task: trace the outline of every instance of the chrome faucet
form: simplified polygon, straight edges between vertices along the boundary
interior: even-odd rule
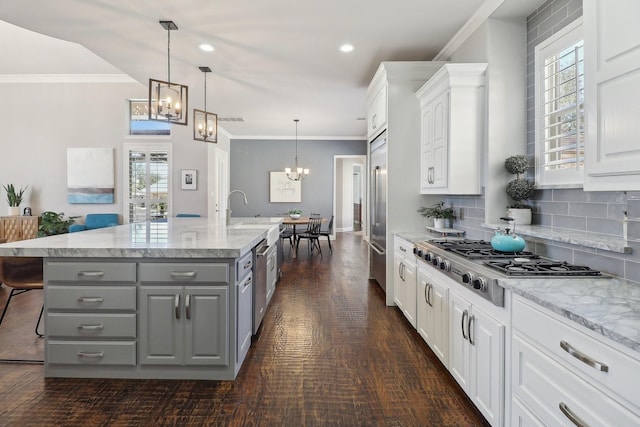
[[[234,190],[229,193],[227,203],[227,207],[226,211],[227,211],[226,221],[226,225],[230,225],[230,221],[232,210],[231,212],[230,205],[230,198],[233,193],[241,193],[243,196],[245,205],[248,205],[247,197],[245,193],[243,191],[239,190]]]

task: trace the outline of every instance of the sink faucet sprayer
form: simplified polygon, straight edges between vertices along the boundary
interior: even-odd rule
[[[243,196],[245,205],[248,205],[247,197],[245,193],[243,191],[239,190],[234,190],[229,193],[227,203],[227,210],[226,225],[230,225],[230,221],[232,210],[231,212],[230,205],[230,198],[233,193],[241,193]]]

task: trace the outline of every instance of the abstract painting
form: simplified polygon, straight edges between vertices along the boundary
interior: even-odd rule
[[[67,202],[73,204],[103,204],[114,203],[114,148],[67,148]]]
[[[270,174],[270,202],[301,202],[301,181],[293,181],[289,180],[285,172],[271,171]]]

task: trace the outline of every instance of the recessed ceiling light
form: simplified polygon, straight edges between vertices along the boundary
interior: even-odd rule
[[[346,52],[344,53],[350,52],[354,50],[354,46],[350,44],[346,43],[348,44],[344,44],[338,49],[342,52]]]
[[[209,44],[203,43],[204,44],[200,44],[199,47],[202,51],[209,52],[215,51],[213,46]]]

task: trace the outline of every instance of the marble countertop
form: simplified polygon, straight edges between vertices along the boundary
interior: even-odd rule
[[[529,278],[521,279],[500,279],[499,283],[504,287],[554,312],[629,348],[640,352],[640,285],[626,280],[613,277],[607,276],[600,278],[556,278],[534,279]]]
[[[0,256],[74,257],[91,257],[174,258],[238,258],[248,252],[258,243],[267,236],[268,231],[279,226],[283,218],[279,217],[253,217],[245,218],[237,217],[231,219],[231,225],[227,226],[224,219],[210,218],[170,218],[165,222],[155,222],[137,223],[46,237],[0,244]]]
[[[529,300],[635,351],[640,352],[640,284],[610,276],[583,278],[499,278],[500,285]],[[409,232],[398,232],[398,236],[413,243],[436,238],[433,234]]]

